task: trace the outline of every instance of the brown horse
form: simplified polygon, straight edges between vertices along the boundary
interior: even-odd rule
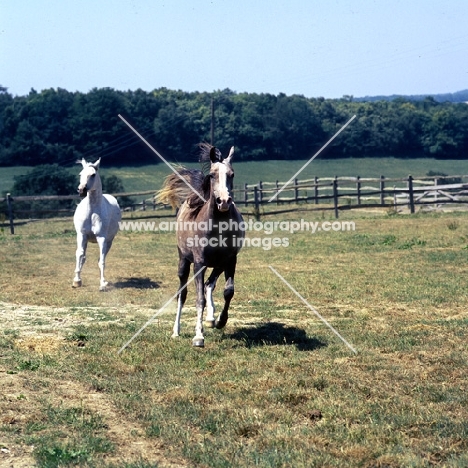
[[[210,172],[205,177],[201,171],[184,169],[179,172],[180,176],[172,175],[167,177],[164,186],[159,193],[159,199],[174,206],[180,206],[177,216],[177,240],[179,256],[178,274],[180,283],[176,318],[172,337],[179,337],[182,308],[187,298],[187,282],[190,272],[190,263],[194,265],[195,284],[197,297],[196,301],[197,319],[193,341],[193,346],[204,347],[203,313],[206,304],[207,308],[206,326],[222,329],[227,323],[229,306],[234,293],[234,278],[238,253],[243,245],[245,226],[241,215],[232,200],[232,190],[234,173],[231,163],[234,152],[233,146],[227,158],[223,159],[218,149],[208,144],[201,144],[201,162],[210,160]],[[223,272],[226,280],[224,291],[224,306],[216,321],[214,316],[215,312],[212,294],[218,278]],[[205,284],[204,282],[205,268],[213,268]]]

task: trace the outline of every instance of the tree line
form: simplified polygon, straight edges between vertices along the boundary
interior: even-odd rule
[[[55,164],[70,166],[78,159],[102,157],[107,165],[130,165],[154,163],[157,159],[152,151],[119,118],[120,113],[155,148],[169,160],[183,162],[196,160],[198,142],[212,140],[224,153],[230,146],[235,145],[237,160],[308,159],[355,114],[357,118],[327,149],[327,157],[432,157],[448,159],[468,157],[468,105],[464,103],[439,102],[430,97],[415,101],[401,97],[391,101],[358,102],[348,95],[340,99],[308,98],[301,95],[237,93],[228,89],[214,92],[187,92],[160,88],[153,91],[120,91],[109,88],[96,88],[86,93],[68,91],[64,89],[31,90],[27,96],[12,96],[5,87],[0,87],[0,166]]]
[[[375,101],[379,101],[383,100],[388,101],[392,101],[398,98],[402,98],[411,101],[420,101],[424,100],[429,96],[420,94],[416,95],[397,95],[392,95],[386,96],[382,95],[374,96],[369,96],[354,98],[355,100],[360,102]],[[448,93],[434,94],[430,96],[436,101],[441,102],[464,103],[468,102],[468,89],[463,90],[452,93]]]

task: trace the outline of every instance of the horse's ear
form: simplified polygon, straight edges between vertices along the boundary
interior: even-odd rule
[[[100,158],[94,163],[90,165],[95,168],[97,170],[99,169],[101,158]]]
[[[83,167],[84,168],[87,164],[84,158],[83,157],[80,161],[79,159],[74,162],[77,164],[81,164]]]
[[[219,161],[218,154],[217,156],[217,151],[216,147],[212,146],[210,150],[210,159],[212,163]]]
[[[234,153],[234,146],[232,146],[228,155],[226,159],[225,160],[226,162],[230,163],[233,157]]]

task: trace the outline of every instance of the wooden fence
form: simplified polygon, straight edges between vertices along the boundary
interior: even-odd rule
[[[337,218],[339,214],[339,210],[376,207],[408,207],[410,212],[414,214],[416,205],[430,205],[437,207],[447,204],[468,204],[468,175],[440,176],[414,178],[410,175],[405,178],[373,178],[349,177],[317,178],[300,181],[296,179],[285,188],[283,182],[260,182],[251,185],[245,184],[243,189],[237,188],[235,199],[237,204],[247,206],[253,204],[258,210],[262,205],[291,203],[326,204],[322,209],[333,209]]]
[[[253,207],[254,213],[259,217],[262,207],[289,204],[307,204],[307,210],[333,210],[337,219],[340,210],[379,207],[386,207],[396,209],[408,209],[410,213],[414,213],[417,205],[426,205],[432,208],[438,208],[447,204],[468,204],[468,175],[441,176],[414,178],[410,175],[405,178],[370,178],[352,177],[316,178],[305,180],[296,179],[286,186],[283,182],[266,182],[260,181],[256,184],[246,184],[234,187],[234,198],[238,206]],[[14,233],[14,218],[37,216],[49,212],[64,215],[72,215],[75,209],[42,210],[37,208],[33,210],[15,209],[15,202],[22,202],[80,200],[78,195],[60,196],[15,196],[8,193],[5,198],[0,198],[0,204],[6,205],[3,210],[10,223],[10,231]],[[138,192],[113,194],[117,197],[147,197],[126,207],[123,211],[145,211],[168,210],[167,206],[157,203],[154,198],[155,190]],[[279,213],[281,211],[269,210],[263,214]]]

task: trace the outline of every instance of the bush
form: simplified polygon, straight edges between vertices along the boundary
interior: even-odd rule
[[[10,192],[14,200],[15,196],[65,195],[72,195],[77,194],[78,178],[66,169],[56,164],[46,164],[34,167],[29,173],[14,177],[14,184]],[[53,217],[63,215],[70,215],[75,209],[77,204],[77,200],[52,200],[48,201],[40,200],[41,201],[21,202],[13,202],[14,215],[25,214],[37,217]],[[123,193],[125,190],[121,179],[114,175],[106,177],[101,176],[104,193]],[[127,197],[119,197],[120,208],[124,208],[132,204],[131,198]]]
[[[14,185],[10,191],[14,200],[15,196],[66,195],[71,195],[76,194],[77,188],[77,183],[76,176],[72,175],[68,170],[56,164],[45,164],[34,167],[31,171],[26,174],[14,177]],[[51,200],[48,201],[14,202],[13,207],[15,215],[24,212],[29,212],[29,215],[35,214],[41,217],[50,217],[59,215],[60,213],[69,214],[69,211],[74,210],[77,201],[71,200]]]
[[[443,185],[458,184],[462,183],[462,179],[459,177],[447,177],[447,174],[443,173],[444,172],[434,171],[430,170],[426,175],[430,177],[434,177],[439,176],[441,177],[438,182],[439,185]]]
[[[122,180],[118,176],[114,175],[106,176],[101,175],[101,179],[103,188],[103,193],[113,194],[120,193],[124,193],[125,191]],[[117,196],[120,207],[123,209],[133,204],[133,200],[130,197],[124,196],[118,198]]]

